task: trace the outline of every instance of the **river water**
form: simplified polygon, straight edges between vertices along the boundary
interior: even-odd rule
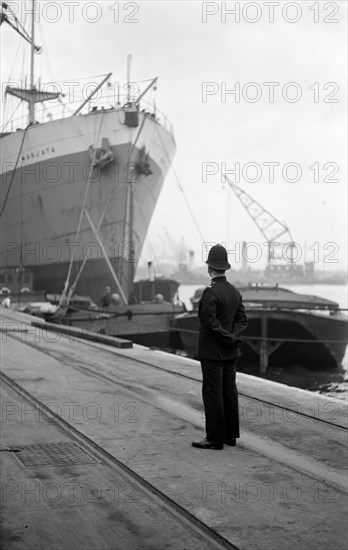
[[[348,398],[348,349],[346,352],[342,365],[335,370],[317,371],[309,370],[301,366],[296,365],[285,368],[280,365],[278,366],[269,367],[267,373],[261,377],[311,391],[324,394],[328,396],[344,400]],[[298,293],[315,295],[337,302],[342,309],[348,309],[348,288],[344,285],[280,285],[283,287]],[[180,299],[186,304],[187,309],[191,309],[190,299],[193,295],[196,289],[205,285],[180,285],[179,290]],[[256,376],[260,376],[256,365],[247,369],[243,368],[243,372],[247,372]],[[344,313],[348,316],[348,311]]]

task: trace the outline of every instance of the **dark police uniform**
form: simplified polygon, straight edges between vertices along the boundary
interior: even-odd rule
[[[226,276],[220,276],[213,279],[210,287],[205,289],[200,300],[198,313],[200,322],[198,354],[198,358],[201,362],[203,377],[203,385],[202,392],[206,422],[206,438],[209,442],[224,443],[239,437],[238,395],[235,381],[237,360],[241,354],[240,347],[242,340],[239,335],[247,326],[247,319],[241,296],[238,290],[226,280]]]

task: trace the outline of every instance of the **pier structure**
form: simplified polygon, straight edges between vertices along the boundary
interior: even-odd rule
[[[114,340],[113,346],[106,336],[95,335],[93,340],[85,340],[77,332],[56,333],[36,318],[8,310],[2,310],[0,319],[1,355],[1,493],[2,521],[1,546],[7,550],[54,550],[203,549],[228,548],[238,550],[345,550],[347,546],[346,516],[347,512],[347,403],[341,401],[240,373],[237,377],[239,396],[241,435],[236,447],[226,447],[221,451],[193,449],[191,442],[204,436],[204,417],[201,395],[201,372],[197,361]]]

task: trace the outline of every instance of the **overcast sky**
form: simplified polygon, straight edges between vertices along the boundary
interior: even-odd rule
[[[239,169],[240,175],[231,173],[230,178],[287,225],[302,251],[307,242],[307,260],[313,259],[315,249],[320,265],[327,252],[340,263],[326,263],[326,269],[346,268],[347,229],[346,190],[346,29],[347,5],[345,1],[327,2],[287,2],[278,2],[151,2],[38,2],[38,27],[36,41],[45,50],[36,59],[37,74],[41,73],[42,81],[66,81],[113,72],[112,82],[125,82],[127,54],[132,54],[131,80],[142,80],[158,76],[157,106],[172,121],[177,148],[173,164],[204,239],[209,242],[225,242],[230,251],[242,240],[259,243],[262,258],[253,265],[261,268],[267,259],[263,237],[236,197],[222,181],[223,170]],[[152,221],[143,255],[144,260],[159,260],[170,246],[163,234],[164,226],[175,241],[185,240],[185,244],[196,252],[196,265],[200,264],[202,241],[179,189],[174,174],[169,172]],[[18,38],[10,28],[2,24],[2,80],[6,81],[11,74]],[[17,10],[17,15],[24,23],[26,2],[7,2]],[[11,77],[18,76],[21,66],[18,60]],[[234,89],[240,90],[239,96],[228,92]],[[274,182],[270,175],[274,166]]]

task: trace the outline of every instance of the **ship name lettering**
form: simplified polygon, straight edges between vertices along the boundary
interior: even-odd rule
[[[54,153],[55,152],[55,148],[53,147],[47,147],[47,148],[39,150],[35,152],[31,152],[30,154],[23,155],[21,160],[24,162],[28,160],[34,159],[40,156],[43,156],[50,153]]]

